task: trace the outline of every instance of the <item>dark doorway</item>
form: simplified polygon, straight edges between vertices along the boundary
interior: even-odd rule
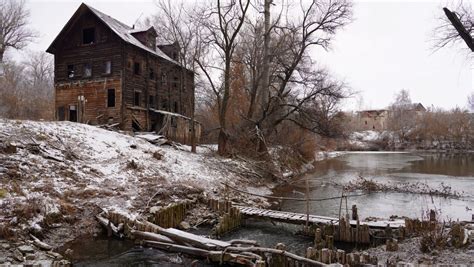
[[[77,109],[75,105],[71,105],[70,107],[69,105],[69,121],[76,122],[77,122]]]

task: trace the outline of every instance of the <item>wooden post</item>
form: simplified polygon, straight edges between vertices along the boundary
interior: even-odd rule
[[[387,238],[391,238],[392,236],[392,230],[390,226],[390,224],[387,224],[386,228],[385,229],[385,235]]]
[[[307,215],[306,220],[306,231],[309,231],[309,208],[310,210],[309,203],[309,184],[307,176],[305,180],[306,188],[306,195],[305,193],[306,199],[306,211]]]
[[[431,209],[430,212],[429,216],[429,220],[432,222],[436,221],[436,214],[435,210]]]
[[[345,264],[346,255],[344,250],[338,249],[336,252],[336,262],[340,263],[341,264]]]
[[[292,261],[288,259],[283,255],[279,254],[272,254],[272,258],[271,262],[269,266],[282,267],[288,266],[287,265],[287,263],[289,263]],[[281,250],[284,251],[286,250],[286,245],[282,243],[278,243],[275,247],[275,249]]]
[[[344,187],[341,194],[340,202],[339,211],[338,219],[339,218],[340,220],[341,216],[342,207],[342,203],[344,196]]]
[[[327,248],[331,250],[335,249],[334,248],[334,237],[331,235],[326,235]]]
[[[354,204],[352,207],[352,220],[357,220],[359,219],[358,214],[357,206]]]
[[[327,248],[323,248],[321,252],[321,259],[323,263],[330,264],[331,262],[331,257],[330,252],[332,252],[328,249]]]
[[[320,228],[318,228],[315,230],[315,234],[314,247],[319,250],[320,249],[324,247],[324,241],[322,239],[322,233]]]

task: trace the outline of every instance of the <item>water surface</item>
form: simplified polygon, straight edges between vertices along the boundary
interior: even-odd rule
[[[439,210],[442,219],[451,219],[470,220],[474,210],[474,154],[445,154],[423,153],[379,153],[349,153],[342,156],[317,163],[315,171],[295,181],[289,185],[284,185],[275,189],[274,194],[279,196],[296,197],[304,198],[305,188],[305,179],[308,179],[311,198],[323,198],[341,195],[343,185],[360,176],[384,183],[415,183],[420,182],[428,184],[432,188],[439,188],[442,183],[446,186],[451,186],[452,190],[465,196],[459,199],[453,198],[434,197],[427,195],[391,192],[381,193],[376,193],[348,199],[348,210],[355,203],[359,208],[359,215],[363,218],[371,216],[387,218],[392,215],[414,217],[420,217],[431,209]],[[319,202],[312,202],[309,211],[313,214],[338,217],[339,212],[340,200],[330,200]],[[306,212],[305,202],[291,201],[283,201],[282,210],[298,212]],[[344,201],[342,206],[344,212],[346,206]],[[353,192],[352,194],[362,193],[364,192]]]

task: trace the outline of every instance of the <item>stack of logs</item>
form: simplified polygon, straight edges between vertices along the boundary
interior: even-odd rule
[[[216,240],[196,235],[173,228],[163,228],[150,222],[137,220],[122,214],[111,212],[104,212],[96,216],[99,222],[110,232],[114,235],[121,238],[125,237],[137,240],[141,240],[142,245],[172,252],[183,253],[198,258],[207,260],[209,262],[218,264],[229,263],[235,265],[258,267],[273,266],[277,267],[294,266],[325,266],[321,262],[296,255],[285,250],[284,245],[276,248],[271,248],[259,247],[256,241],[250,240],[238,240],[224,241]]]
[[[242,222],[242,217],[243,217],[238,208],[232,206],[231,201],[220,201],[213,199],[209,199],[209,207],[212,211],[217,212],[220,214],[219,220],[217,224],[214,229],[214,234],[218,237],[222,236],[227,233],[240,227]]]

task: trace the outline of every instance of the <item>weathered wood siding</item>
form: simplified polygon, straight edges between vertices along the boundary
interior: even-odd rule
[[[182,116],[176,116],[165,114],[153,114],[152,119],[157,119],[157,128],[152,129],[174,141],[184,144],[192,145],[191,144],[192,133],[191,128],[192,127],[191,120]],[[195,132],[196,140],[195,138],[196,143],[199,143],[201,134],[201,124],[197,122],[194,122]]]
[[[192,116],[194,105],[194,73],[183,68],[178,65],[124,41],[89,10],[74,18],[72,26],[62,33],[51,51],[55,56],[56,118],[64,113],[61,119],[72,120],[69,111],[71,105],[77,109],[77,121],[91,124],[120,123],[120,128],[127,130],[156,130],[157,119],[153,118],[150,109],[158,109],[181,114],[188,117]],[[183,124],[169,132],[178,140],[189,140],[189,130]],[[134,34],[149,46],[155,47],[155,43],[149,40],[154,37],[154,30]],[[94,28],[94,42],[90,44],[83,44],[83,29]],[[115,89],[115,107],[108,107],[107,98],[108,89]],[[91,76],[85,76],[85,65],[91,66]],[[68,75],[68,66],[73,66],[74,74],[72,78]],[[109,60],[111,64],[111,72],[106,74],[106,64]]]
[[[58,42],[57,52],[55,54],[55,82],[58,83],[75,81],[80,80],[90,80],[98,78],[113,77],[117,77],[121,76],[122,66],[123,63],[121,54],[122,48],[122,42],[114,33],[92,14],[88,13],[80,18],[68,33],[67,36]],[[94,26],[96,43],[92,44],[82,44],[82,29]],[[92,77],[84,77],[84,64],[92,64]],[[67,74],[67,65],[74,65],[75,73],[74,78],[69,78]],[[111,74],[105,74],[105,61],[111,61],[112,65]]]
[[[122,92],[121,83],[121,79],[112,79],[102,78],[94,80],[63,83],[56,86],[56,96],[55,100],[56,110],[61,107],[63,107],[65,111],[65,119],[70,121],[69,112],[69,107],[72,105],[76,106],[78,114],[78,121],[81,122],[91,124],[119,123],[122,121],[121,114],[121,98]],[[107,89],[115,89],[115,107],[107,107]],[[84,96],[85,102],[80,103],[79,98],[80,96]]]
[[[121,112],[122,102],[122,43],[116,35],[91,13],[87,13],[80,17],[76,23],[69,31],[58,43],[55,55],[55,77],[56,99],[55,103],[56,117],[58,119],[58,112],[59,108],[64,108],[65,112],[65,119],[70,121],[69,112],[69,106],[76,106],[77,110],[77,118],[79,122],[94,124],[103,124],[109,122],[122,122],[122,110]],[[82,29],[91,27],[95,27],[95,38],[96,42],[92,44],[82,44]],[[107,107],[107,89],[115,89],[115,107]],[[85,64],[90,64],[92,68],[91,77],[84,77],[84,68]],[[105,65],[107,61],[111,61],[111,74],[105,74]],[[68,77],[68,65],[74,65],[74,77]],[[81,103],[78,98],[84,96],[85,101]]]
[[[135,113],[143,107],[146,114],[140,116],[140,125],[144,126],[143,130],[152,130],[155,128],[150,116],[146,110],[150,108],[163,110],[181,114],[190,117],[192,115],[194,96],[194,74],[189,71],[185,71],[179,66],[163,59],[150,54],[143,50],[130,45],[125,45],[124,54],[126,61],[124,72],[124,89],[123,93],[124,101],[124,105],[127,110],[137,107],[139,108],[134,110]],[[128,130],[132,129],[131,118],[124,118],[124,129]],[[139,93],[140,97],[139,106],[135,105],[135,92]],[[139,75],[135,71],[135,65],[139,63]],[[132,113],[126,111],[124,115],[127,116]],[[183,80],[185,85],[182,86]]]

